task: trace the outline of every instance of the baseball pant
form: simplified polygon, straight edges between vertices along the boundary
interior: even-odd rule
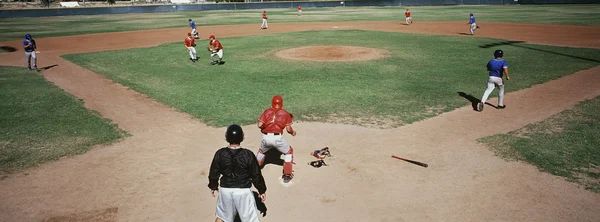
[[[220,187],[219,189],[217,202],[216,207],[216,217],[226,222],[233,222],[236,214],[238,214],[242,222],[259,222],[257,210],[256,203],[254,196],[250,188],[226,188]]]
[[[408,24],[412,22],[411,20],[413,19],[410,17],[406,17],[405,20],[406,24]]]
[[[25,53],[27,62],[27,66],[30,70],[31,68],[31,61],[33,58],[33,65],[34,69],[37,69],[37,61],[36,52],[34,51],[28,52],[26,51]]]
[[[298,10],[298,16],[301,16],[302,14],[302,10]]]
[[[481,100],[484,104],[487,100],[492,91],[494,90],[496,85],[498,86],[498,104],[499,106],[503,106],[504,87],[502,78],[493,76],[490,76],[487,83],[487,88]]]
[[[193,30],[192,28],[191,34],[195,36],[196,38],[198,35],[198,34],[195,28]]]
[[[214,57],[216,54],[219,58],[219,60],[220,62],[223,56],[223,49],[222,49],[218,50],[218,51],[211,54],[211,62],[214,62]]]
[[[470,31],[471,35],[473,35],[475,30],[477,27],[476,23],[472,23],[471,25],[470,23]]]
[[[261,29],[264,28],[268,29],[268,24],[267,19],[262,19],[262,22]]]
[[[283,137],[282,135],[275,135],[271,133],[267,134],[264,134],[262,138],[261,145],[259,151],[256,156],[260,166],[264,163],[265,155],[266,152],[273,148],[277,149],[280,152],[284,154],[284,174],[292,174],[293,158],[293,149]]]
[[[196,60],[197,58],[197,56],[196,51],[194,47],[187,47],[188,49],[189,54],[191,59]]]

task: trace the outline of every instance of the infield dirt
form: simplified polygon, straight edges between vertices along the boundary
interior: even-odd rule
[[[467,100],[463,108],[403,127],[385,130],[348,125],[300,122],[293,124],[299,135],[285,137],[296,150],[295,178],[289,186],[279,184],[281,166],[267,165],[263,171],[268,187],[266,204],[268,211],[262,221],[600,221],[600,195],[583,189],[559,177],[540,172],[533,166],[519,162],[507,162],[497,157],[486,147],[476,141],[480,137],[511,131],[544,119],[582,101],[600,95],[600,66],[510,94],[505,99],[508,108],[501,110],[486,109],[483,113],[474,112]],[[211,128],[190,117],[59,57],[63,54],[156,46],[162,43],[180,41],[188,28],[169,29],[112,33],[36,39],[41,52],[38,67],[56,66],[42,71],[45,77],[70,93],[84,100],[86,106],[111,119],[133,136],[111,146],[98,147],[85,154],[50,163],[12,175],[0,182],[0,220],[5,221],[51,221],[71,219],[81,221],[214,221],[215,201],[206,185],[209,163],[216,149],[225,145],[223,137],[224,128]],[[217,37],[239,36],[312,30],[357,29],[459,36],[468,30],[463,22],[421,22],[408,26],[391,22],[367,22],[349,23],[320,23],[270,24],[270,30],[257,30],[255,24],[209,27]],[[475,37],[488,37],[540,44],[600,48],[600,27],[590,27],[496,23],[482,23]],[[334,157],[326,160],[330,166],[315,169],[305,164],[311,159],[308,152],[329,146]],[[24,66],[24,57],[22,51],[0,53],[0,65]],[[255,150],[260,141],[260,132],[252,125],[244,127],[246,134],[245,146]],[[424,168],[393,159],[391,154],[428,163],[430,168]],[[0,44],[19,48],[20,40]]]

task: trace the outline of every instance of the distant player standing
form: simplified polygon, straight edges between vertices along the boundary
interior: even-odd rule
[[[27,63],[28,69],[32,71],[31,64],[32,62],[33,64],[33,69],[38,70],[37,65],[36,49],[37,47],[35,41],[30,34],[25,34],[25,39],[22,44],[25,52]],[[33,60],[33,62],[30,61]]]
[[[405,22],[407,25],[413,22],[412,21],[411,13],[407,7],[405,14]]]
[[[302,8],[299,4],[298,9],[298,16],[302,16]]]
[[[273,148],[284,154],[283,174],[282,178],[285,183],[289,182],[293,177],[293,149],[283,137],[283,132],[284,128],[291,136],[296,136],[296,131],[291,127],[293,118],[287,111],[283,109],[283,100],[281,96],[277,95],[272,98],[272,107],[265,110],[259,118],[257,125],[263,134],[260,148],[256,156],[259,164],[261,167],[264,163],[266,152]]]
[[[494,53],[494,59],[490,60],[487,64],[487,69],[489,72],[489,77],[487,83],[487,88],[480,103],[478,105],[478,111],[482,111],[485,103],[491,93],[495,88],[496,84],[498,87],[498,109],[503,109],[506,107],[503,103],[504,92],[503,74],[506,74],[506,80],[510,80],[508,69],[508,63],[502,58],[504,54],[502,50],[496,50]]]
[[[192,30],[191,29],[191,34],[195,36],[194,37],[195,39],[199,39],[199,35],[196,29],[196,23],[192,21],[191,17],[188,21],[189,21],[189,26],[190,26]]]
[[[188,33],[187,36],[184,41],[184,45],[189,53],[190,57],[190,60],[195,63],[198,60],[195,48],[196,44],[195,43],[195,39],[193,38],[191,33]]]
[[[470,13],[470,20],[468,24],[470,24],[470,34],[473,35],[474,35],[474,31],[478,28],[479,28],[476,24],[476,20],[473,13]]]
[[[219,64],[219,65],[223,64],[222,60],[223,54],[223,47],[219,41],[217,40],[216,39],[214,35],[210,35],[209,40],[210,38],[208,49],[211,53],[211,65]],[[215,55],[219,57],[218,62],[215,62],[214,57]]]
[[[263,11],[262,18],[261,30],[263,29],[267,29],[268,31],[268,26],[267,17],[268,19],[266,11],[267,10]]]

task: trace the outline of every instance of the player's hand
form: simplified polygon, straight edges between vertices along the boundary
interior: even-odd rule
[[[259,198],[261,199],[261,203],[262,202],[266,201],[266,193],[262,193],[264,194],[259,194]]]
[[[292,136],[296,136],[297,131],[296,133],[295,129],[291,134]]]
[[[505,78],[508,80],[510,80],[510,77],[508,76]]]
[[[214,198],[215,196],[215,192],[219,193],[218,192],[218,188],[217,190],[211,190],[211,193]]]

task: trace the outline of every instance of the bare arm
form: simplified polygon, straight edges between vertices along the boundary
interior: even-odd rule
[[[264,123],[260,121],[258,121],[257,126],[258,128],[262,130],[264,127]]]
[[[504,72],[506,75],[506,79],[509,80],[510,80],[508,69],[506,66],[504,69],[503,67]]]
[[[297,135],[296,134],[296,131],[294,130],[293,129],[291,125],[287,125],[289,126],[286,126],[286,131],[293,136]]]

